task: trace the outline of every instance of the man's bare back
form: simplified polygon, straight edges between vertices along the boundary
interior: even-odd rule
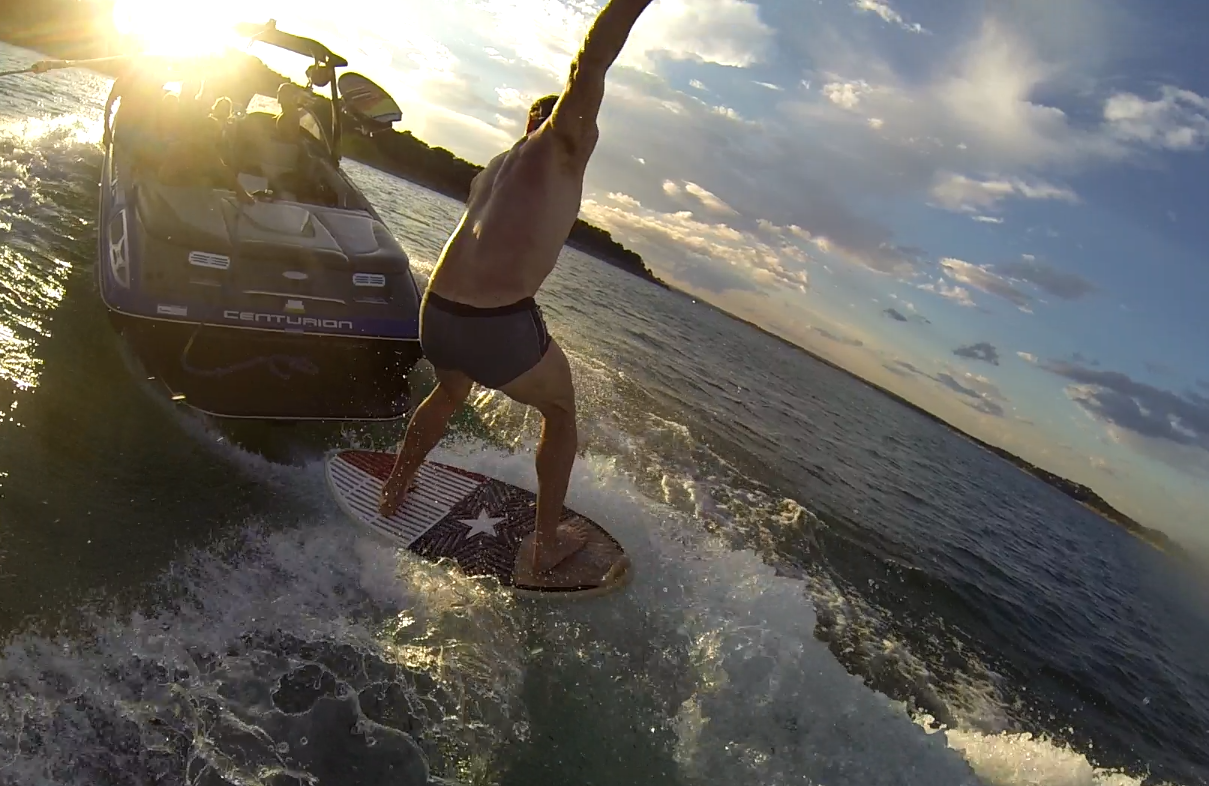
[[[575,395],[567,357],[548,333],[534,296],[552,271],[579,213],[586,167],[598,140],[597,117],[604,92],[605,77],[639,16],[653,0],[609,0],[598,16],[573,64],[563,93],[538,99],[530,110],[525,136],[490,162],[472,183],[465,213],[446,244],[425,293],[420,320],[420,343],[438,378],[438,386],[415,410],[390,477],[384,485],[378,512],[389,517],[398,509],[426,456],[440,441],[449,419],[468,396],[474,382],[501,391],[516,402],[538,408],[544,419],[536,456],[538,487],[535,531],[521,544],[521,559],[531,560],[533,572],[545,574],[584,546],[584,532],[573,523],[561,523],[563,504],[577,447]]]
[[[512,148],[493,159],[473,181],[464,216],[446,244],[430,282],[430,290],[458,302],[483,307],[501,306],[535,295],[556,264],[558,257],[579,213],[585,168],[596,140],[590,139],[574,150],[544,123],[535,133],[518,141]]]

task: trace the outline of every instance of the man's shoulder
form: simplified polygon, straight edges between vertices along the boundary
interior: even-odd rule
[[[526,152],[528,156],[544,159],[571,173],[579,173],[586,168],[587,163],[593,152],[597,139],[594,133],[577,133],[569,134],[554,127],[548,121],[529,138],[529,148]]]

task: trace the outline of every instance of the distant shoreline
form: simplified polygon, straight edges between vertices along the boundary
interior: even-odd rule
[[[1192,558],[1186,550],[1165,533],[1141,524],[1113,507],[1090,488],[1044,469],[1002,448],[989,443],[969,433],[896,393],[851,371],[776,333],[716,306],[706,303],[723,315],[735,321],[748,326],[876,390],[909,409],[944,427],[995,455],[1035,478],[1060,491],[1092,512],[1160,551],[1185,562],[1192,562]]]
[[[964,437],[1059,491],[1155,548],[1183,560],[1192,560],[1187,551],[1164,533],[1141,524],[1117,510],[1088,487],[1049,472],[1004,449],[981,440],[905,398],[769,330],[703,300],[676,290],[653,274],[640,255],[614,241],[609,232],[577,219],[566,245],[671,291],[699,302],[873,388],[902,405]],[[345,155],[352,160],[458,200],[465,200],[471,180],[482,168],[456,156],[442,147],[433,148],[406,131],[388,131],[369,137],[344,128]],[[39,18],[33,35],[20,26],[22,14],[0,11],[0,41],[60,58],[85,58],[109,55],[90,40],[63,41],[61,32],[93,23],[60,8],[55,19]],[[249,55],[240,78],[267,88],[270,95],[285,78]]]

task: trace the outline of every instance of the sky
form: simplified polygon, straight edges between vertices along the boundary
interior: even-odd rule
[[[922,405],[959,427],[1095,489],[1119,509],[1186,542],[1209,549],[1209,318],[1209,222],[1201,221],[1209,180],[1209,76],[1198,48],[1209,29],[1209,4],[1189,0],[655,0],[639,21],[610,77],[599,123],[602,137],[587,174],[582,216],[640,253],[655,272],[674,286],[775,332]],[[315,0],[212,0],[192,22],[213,21],[223,3],[255,21],[273,15],[282,29],[318,37],[391,92],[404,110],[400,128],[481,164],[518,138],[530,100],[558,90],[601,2],[597,0],[343,0],[335,20]]]

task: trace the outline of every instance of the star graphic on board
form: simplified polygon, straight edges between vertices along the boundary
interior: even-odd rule
[[[465,538],[469,539],[481,534],[488,535],[492,537],[499,537],[495,527],[498,522],[504,521],[507,518],[503,516],[493,517],[489,516],[487,509],[482,509],[476,518],[472,519],[458,519],[459,523],[465,524],[470,528],[465,534]]]

